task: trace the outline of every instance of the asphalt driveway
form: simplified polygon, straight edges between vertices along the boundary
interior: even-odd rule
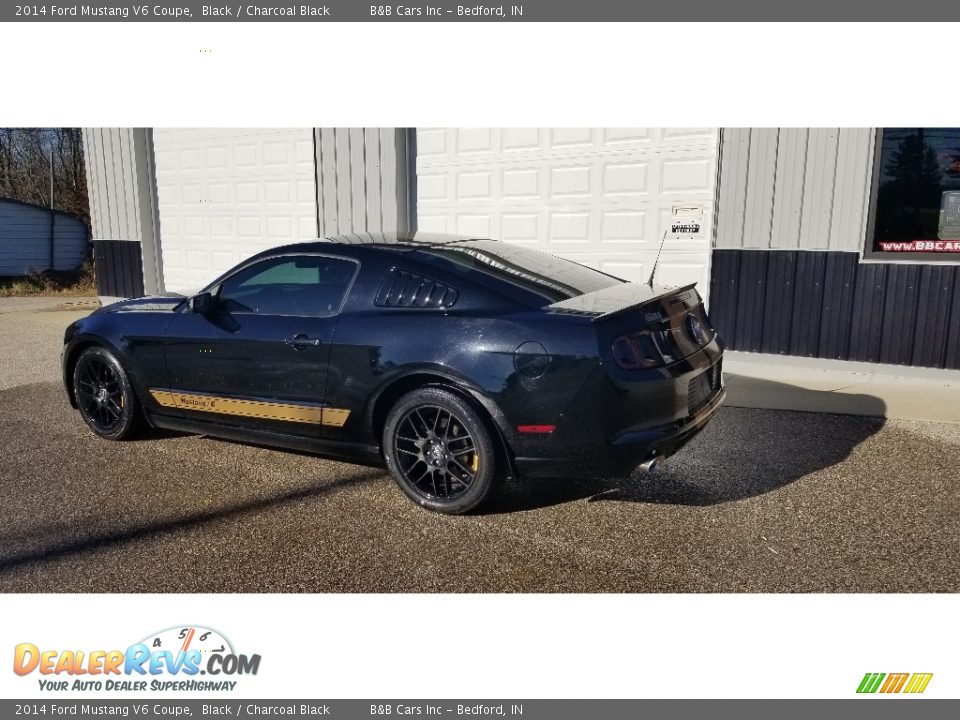
[[[728,408],[659,476],[641,481],[514,483],[485,514],[451,518],[423,512],[407,502],[383,470],[194,436],[153,433],[133,442],[111,443],[96,439],[66,402],[59,385],[57,365],[63,328],[79,314],[55,307],[64,301],[0,301],[0,590],[25,592],[554,591],[805,591],[960,591],[960,426],[821,414]]]

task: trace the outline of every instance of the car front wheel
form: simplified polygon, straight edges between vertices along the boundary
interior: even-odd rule
[[[112,440],[120,440],[132,436],[138,428],[138,410],[135,395],[128,376],[115,356],[106,348],[94,346],[83,351],[75,366],[73,374],[73,389],[80,414],[88,426],[100,437]]]
[[[440,388],[424,388],[403,396],[390,411],[385,424],[382,445],[389,470],[404,493],[415,502],[433,511],[449,514],[463,514],[475,508],[486,500],[497,485],[498,466],[495,446],[486,422],[475,409],[456,394]]]

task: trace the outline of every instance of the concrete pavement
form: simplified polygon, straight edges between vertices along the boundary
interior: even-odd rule
[[[19,310],[0,300],[0,580],[0,591],[35,592],[392,592],[397,591],[522,592],[960,592],[960,425],[832,414],[725,407],[701,435],[669,462],[661,475],[641,480],[515,482],[482,514],[449,518],[428,513],[407,502],[385,471],[299,454],[186,435],[151,433],[131,442],[109,443],[94,437],[62,395],[57,364],[63,329],[77,313],[19,304]]]
[[[724,365],[728,391],[727,405],[735,407],[790,410],[872,416],[897,419],[960,423],[960,371],[790,357],[729,351],[725,356]]]

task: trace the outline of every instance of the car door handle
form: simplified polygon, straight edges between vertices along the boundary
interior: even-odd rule
[[[299,350],[305,347],[318,347],[322,344],[320,340],[307,337],[305,334],[301,333],[293,337],[285,340],[284,342],[296,350]]]

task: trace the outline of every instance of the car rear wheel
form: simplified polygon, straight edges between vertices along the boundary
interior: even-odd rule
[[[433,511],[450,514],[462,514],[474,509],[486,500],[496,486],[498,467],[495,446],[486,422],[476,410],[454,393],[438,388],[424,388],[403,396],[390,411],[385,424],[382,446],[388,467],[399,486],[413,501]]]
[[[139,410],[129,377],[115,356],[106,348],[95,346],[83,351],[75,366],[73,376],[73,387],[78,408],[86,424],[100,437],[112,440],[119,440],[132,436],[138,428]]]

